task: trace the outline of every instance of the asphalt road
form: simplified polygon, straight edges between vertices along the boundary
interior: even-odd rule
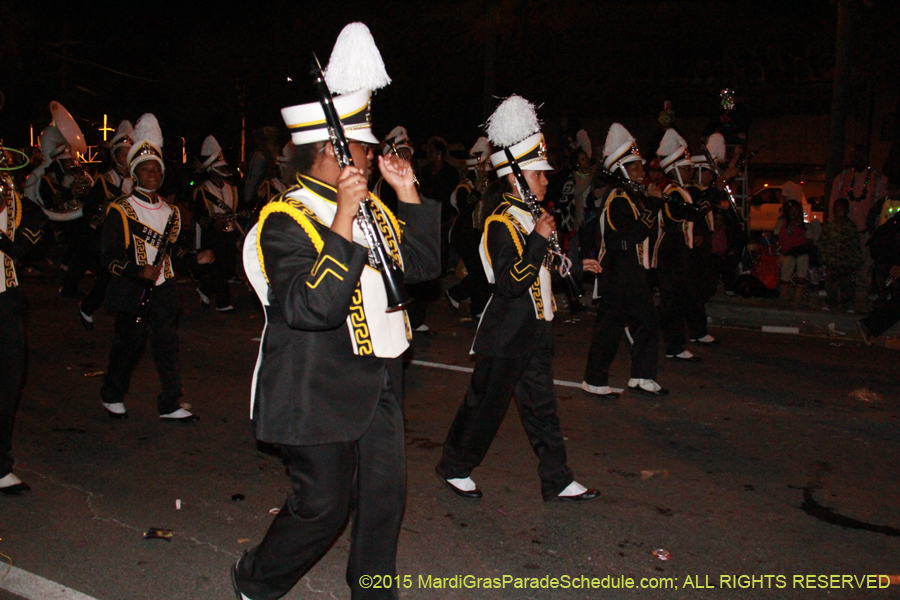
[[[483,465],[472,474],[486,496],[478,502],[451,495],[432,474],[442,441],[469,381],[467,373],[409,364],[406,370],[408,498],[398,557],[402,599],[575,598],[899,598],[897,585],[882,590],[846,587],[866,580],[806,579],[805,575],[900,575],[900,387],[896,352],[853,342],[715,328],[722,346],[698,349],[702,364],[661,362],[659,381],[673,392],[662,400],[626,393],[616,401],[598,400],[573,387],[558,386],[559,410],[571,466],[580,482],[602,491],[600,500],[584,505],[542,503],[534,458],[513,407]],[[122,423],[106,417],[98,397],[101,378],[84,374],[106,368],[113,318],[99,314],[94,332],[85,332],[77,322],[75,302],[57,297],[51,280],[27,275],[29,369],[13,440],[18,472],[34,489],[23,497],[0,497],[0,549],[16,567],[99,600],[232,599],[228,570],[243,550],[258,542],[290,488],[278,456],[255,443],[249,418],[249,387],[263,319],[254,298],[243,286],[233,286],[237,313],[225,315],[199,309],[191,284],[181,284],[184,307],[180,336],[185,398],[203,419],[196,426],[160,422],[154,409],[158,383],[149,354],[138,365],[126,404],[132,418]],[[472,323],[462,323],[445,303],[433,303],[427,320],[437,335],[414,340],[413,360],[471,368]],[[591,332],[592,314],[557,314],[555,378],[580,383]],[[343,576],[350,542],[346,532],[287,598],[350,598]],[[583,589],[571,585],[610,585],[626,581],[669,589]],[[629,366],[622,351],[613,369],[612,385],[625,385]],[[171,541],[141,537],[151,526],[174,531]],[[529,584],[566,586],[555,589],[516,589],[517,577]],[[851,393],[866,387],[881,397],[862,401]],[[506,584],[500,589],[456,587],[479,582]],[[661,548],[669,554],[665,562],[652,554]],[[0,600],[19,598],[1,589]]]

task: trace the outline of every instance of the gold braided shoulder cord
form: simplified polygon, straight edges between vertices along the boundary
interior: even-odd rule
[[[498,222],[504,224],[508,229],[520,257],[523,256],[524,250],[515,227],[512,223],[506,216],[494,214],[489,217],[485,222],[485,229],[486,233],[491,222]],[[485,255],[488,259],[489,264],[493,264],[488,250],[487,239],[488,235],[484,235],[484,245]]]
[[[291,203],[280,201],[273,201],[266,205],[263,209],[260,215],[256,242],[258,258],[263,275],[268,283],[269,279],[265,269],[263,254],[261,244],[261,235],[264,224],[269,215],[276,213],[281,213],[286,214],[295,220],[309,237],[315,248],[319,254],[324,246],[323,239],[310,220],[297,206],[303,206],[302,203]]]

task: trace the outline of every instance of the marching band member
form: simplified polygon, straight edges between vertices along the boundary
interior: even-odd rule
[[[86,152],[87,148],[82,132],[73,118],[59,102],[51,102],[50,106],[53,122],[40,133],[39,142],[44,161],[28,175],[24,188],[24,196],[38,205],[51,221],[60,222],[59,228],[65,238],[65,249],[61,258],[61,269],[68,270],[87,234],[85,221],[82,217],[82,204],[93,183],[92,178],[80,164],[77,154]],[[63,297],[78,298],[82,295],[76,282],[65,280],[60,292]]]
[[[403,160],[412,165],[412,158],[414,154],[414,150],[407,131],[403,126],[397,126],[385,137],[381,144],[381,154],[388,155],[396,151]],[[372,188],[372,192],[376,195],[389,210],[396,212],[398,199],[390,186],[385,186],[383,177],[379,176]]]
[[[216,298],[216,311],[229,312],[234,310],[230,296],[229,280],[234,278],[238,245],[240,235],[235,217],[239,201],[237,189],[231,182],[232,174],[222,153],[222,149],[214,136],[210,135],[205,138],[201,148],[203,182],[195,188],[193,197],[196,222],[201,230],[200,247],[212,250],[217,260],[206,271],[197,290],[202,306],[208,309],[211,305],[210,296],[214,294]]]
[[[380,272],[369,266],[370,249],[357,215],[369,194],[367,183],[378,139],[370,132],[370,92],[390,82],[374,40],[363,23],[351,23],[340,33],[324,78],[338,95],[332,100],[348,142],[354,165],[341,168],[320,102],[287,107],[281,113],[292,134],[299,185],[267,205],[244,241],[244,265],[267,315],[253,384],[251,410],[257,440],[279,445],[294,489],[258,546],[246,553],[232,569],[232,581],[238,599],[271,600],[283,597],[332,545],[352,512],[353,526],[346,578],[353,599],[397,598],[397,589],[371,589],[360,577],[378,575],[390,582],[396,573],[396,552],[406,493],[404,425],[402,411],[402,357],[412,336],[404,310],[388,312],[387,288]],[[406,282],[434,278],[439,274],[440,206],[419,196],[409,164],[395,155],[378,156],[378,171],[400,200],[396,217],[374,196],[369,203],[385,249],[402,267]]]
[[[691,267],[690,279],[694,282],[696,297],[700,304],[695,318],[687,323],[690,342],[715,346],[719,341],[708,333],[705,305],[715,293],[718,283],[718,279],[712,258],[712,239],[715,232],[714,209],[728,202],[727,194],[724,190],[729,180],[737,174],[734,164],[740,153],[740,146],[738,146],[731,164],[719,177],[715,177],[705,154],[691,156],[694,171],[691,183],[686,186],[692,197],[706,213],[703,219],[694,222],[694,247],[690,254],[689,262]],[[721,133],[713,133],[706,142],[707,151],[718,164],[725,164],[726,150],[725,140]]]
[[[459,213],[450,230],[450,243],[459,255],[466,269],[466,275],[461,281],[445,292],[452,307],[458,311],[460,302],[471,298],[471,314],[479,318],[486,305],[491,293],[479,253],[479,249],[483,226],[482,222],[483,196],[487,186],[487,174],[489,167],[490,144],[486,137],[480,137],[470,151],[466,164],[468,168],[467,175],[458,185],[451,196],[451,202]]]
[[[692,206],[694,201],[685,187],[692,177],[692,163],[687,143],[674,129],[670,128],[665,133],[657,151],[660,167],[669,179],[663,192],[665,196],[674,197],[676,201],[666,201],[660,209],[658,219],[659,228],[652,261],[657,270],[660,294],[659,314],[666,347],[666,358],[688,362],[699,362],[700,358],[685,348],[687,337],[687,323],[693,323],[702,318],[705,322],[705,313],[701,314],[702,306],[696,293],[697,288],[691,277],[689,257],[694,247],[694,221],[703,219],[703,212]]]
[[[134,144],[126,156],[135,185],[131,193],[110,203],[102,230],[102,262],[112,275],[106,295],[106,306],[116,313],[114,338],[109,356],[109,363],[100,394],[105,411],[112,419],[124,419],[128,417],[123,401],[128,390],[132,371],[140,357],[149,332],[151,351],[162,385],[157,401],[158,412],[163,421],[195,422],[198,416],[181,407],[179,402],[182,392],[177,337],[177,325],[180,297],[174,278],[173,260],[168,251],[158,260],[157,253],[175,243],[180,231],[180,214],[177,208],[166,203],[157,193],[165,175],[162,154],[163,138],[155,116],[147,112],[137,123],[134,133]],[[191,256],[190,261],[205,265],[213,260],[212,252],[207,250]]]
[[[277,196],[283,193],[294,183],[288,167],[294,151],[294,144],[288,141],[283,147],[279,155],[276,159],[276,172],[273,176],[266,179],[261,183],[257,191],[257,195],[259,202],[259,209]]]
[[[530,443],[539,460],[538,470],[543,500],[580,502],[597,499],[599,492],[577,483],[566,461],[566,449],[559,423],[552,368],[553,341],[552,324],[555,309],[548,267],[548,239],[555,228],[553,217],[545,211],[536,221],[522,197],[527,190],[517,191],[516,177],[504,150],[509,150],[522,170],[531,192],[541,202],[546,194],[547,182],[544,171],[552,169],[546,159],[546,147],[533,104],[515,94],[503,101],[488,120],[488,135],[492,144],[501,150],[491,155],[491,161],[505,190],[500,204],[485,222],[480,253],[492,294],[482,315],[472,348],[477,355],[475,368],[468,390],[447,435],[436,471],[451,491],[464,498],[481,499],[482,494],[471,477],[472,471],[482,463],[514,395]]]
[[[604,398],[616,398],[624,389],[609,386],[609,369],[613,361],[628,320],[633,320],[638,325],[628,327],[631,344],[631,377],[628,382],[629,390],[650,395],[664,395],[669,392],[655,381],[657,374],[658,318],[647,279],[647,271],[650,267],[649,234],[656,225],[657,207],[662,194],[657,185],[648,183],[646,196],[633,190],[620,186],[611,189],[602,208],[599,227],[602,242],[599,256],[602,271],[596,285],[600,294],[600,304],[581,389]],[[614,123],[609,130],[603,152],[605,169],[639,185],[645,184],[644,163],[634,138],[620,123]]]
[[[128,168],[127,155],[133,144],[133,127],[129,120],[123,120],[119,125],[114,136],[109,143],[113,167],[96,179],[84,203],[83,213],[89,227],[88,241],[84,246],[84,251],[90,255],[83,263],[81,276],[84,270],[92,265],[99,265],[102,226],[109,203],[116,199],[130,194],[133,187],[133,179]],[[111,275],[108,270],[100,268],[96,270],[96,280],[91,291],[80,304],[79,315],[82,326],[89,331],[93,329],[93,315],[103,302]],[[70,267],[66,277],[75,276],[75,267]]]
[[[46,218],[35,203],[23,202],[8,171],[0,171],[0,259],[3,269],[0,279],[0,362],[3,366],[0,372],[0,494],[17,495],[29,490],[29,486],[13,473],[14,461],[11,452],[11,443],[14,419],[25,369],[25,340],[23,328],[24,305],[16,271],[16,258],[25,255],[43,236],[43,228]],[[7,167],[7,152],[0,147],[0,166]]]

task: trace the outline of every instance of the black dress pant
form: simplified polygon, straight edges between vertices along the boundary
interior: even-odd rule
[[[212,250],[215,256],[215,260],[211,265],[203,266],[200,288],[201,292],[207,296],[215,295],[216,308],[225,308],[231,304],[229,283],[229,279],[235,276],[236,260],[237,251],[236,244],[239,237],[237,232],[224,232],[209,230],[203,233],[203,248]]]
[[[144,318],[140,324],[136,322],[134,313],[117,311],[115,319],[115,331],[109,358],[109,364],[100,393],[103,403],[122,403],[129,389],[132,372],[144,351],[145,344],[149,335],[151,353],[159,375],[162,389],[156,400],[159,414],[168,414],[180,408],[179,399],[182,395],[177,329],[179,302],[179,292],[176,284],[170,280],[154,289]]]
[[[444,443],[442,457],[437,467],[438,474],[447,479],[465,478],[482,462],[505,416],[512,396],[516,398],[521,420],[533,449],[539,460],[538,474],[541,480],[542,497],[546,500],[558,495],[575,479],[567,465],[565,444],[560,429],[552,370],[553,343],[551,322],[541,321],[532,347],[523,356],[506,358],[478,355],[471,382]]]
[[[657,375],[659,328],[657,310],[653,303],[644,268],[637,265],[625,273],[610,273],[608,288],[601,298],[583,381],[593,386],[607,386],[609,378],[609,369],[613,362],[627,323],[633,340],[631,348],[631,378],[655,379]]]
[[[238,562],[237,583],[241,593],[254,600],[274,600],[286,595],[302,576],[322,557],[342,531],[351,512],[353,516],[350,553],[346,576],[353,600],[394,599],[398,597],[397,589],[379,589],[359,585],[362,575],[393,577],[396,573],[396,549],[405,502],[406,482],[404,425],[400,400],[386,368],[380,399],[371,424],[362,437],[356,441],[313,446],[281,446],[282,456],[290,475],[293,492],[271,524],[262,542]]]
[[[23,300],[19,288],[12,288],[0,293],[0,366],[0,439],[0,478],[4,477],[12,471],[14,461],[11,455],[11,440],[13,431],[14,419],[24,372],[25,352],[23,325]]]
[[[82,300],[80,310],[88,315],[93,315],[103,303],[112,275],[108,270],[101,268],[97,270],[97,275],[93,287],[86,297]]]
[[[704,306],[701,302],[695,282],[688,276],[686,271],[666,271],[658,269],[657,274],[660,293],[659,315],[660,327],[663,331],[667,355],[676,355],[684,351],[688,329],[693,339],[707,335],[706,316]]]

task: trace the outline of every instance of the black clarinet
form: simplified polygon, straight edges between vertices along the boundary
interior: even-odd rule
[[[403,272],[391,254],[387,252],[374,216],[372,197],[367,197],[360,205],[357,215],[357,222],[369,246],[369,264],[381,273],[387,296],[387,312],[397,311],[412,302],[412,298],[407,294],[403,285]],[[314,52],[311,72],[319,100],[326,118],[330,139],[333,146],[336,158],[342,170],[353,163],[348,143],[343,126],[336,110],[320,64]]]
[[[570,266],[559,244],[555,231],[552,231],[548,239],[548,245],[555,261],[560,274],[565,281],[573,298],[581,298],[585,292],[572,275]],[[520,196],[529,208],[535,223],[544,211],[533,194],[522,171],[508,147],[505,153],[519,189]]]
[[[168,219],[162,235],[162,240],[158,249],[154,260],[151,266],[156,267],[162,264],[167,254],[170,241],[170,236],[174,221],[173,216],[176,209],[173,207]],[[152,292],[155,287],[156,281],[147,280],[142,291],[140,303],[135,314],[135,322],[139,323],[143,322],[146,316],[146,312],[152,296]]]
[[[631,180],[617,172],[613,172],[600,168],[596,171],[596,177],[601,181],[607,183],[613,187],[622,188],[630,192],[638,195],[645,200],[649,197],[647,186],[635,181]],[[671,204],[671,205],[690,213],[696,218],[704,210],[696,205],[687,203],[681,198],[675,195],[662,193],[662,202]]]

